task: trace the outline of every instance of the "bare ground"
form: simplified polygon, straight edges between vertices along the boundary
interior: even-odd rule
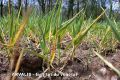
[[[23,76],[17,77],[17,80],[36,80],[34,79],[42,80],[120,80],[120,79],[116,73],[112,70],[105,64],[94,54],[93,54],[91,50],[93,47],[86,43],[82,43],[79,47],[75,52],[76,54],[74,58],[72,59],[68,59],[66,60],[67,56],[67,52],[66,54],[61,56],[61,60],[58,62],[57,58],[53,64],[53,66],[54,68],[49,69],[51,70],[46,71],[46,73],[53,73],[59,74],[59,76],[55,75],[57,76],[43,77],[35,76],[36,75],[28,76]],[[37,57],[34,57],[36,56],[25,54],[27,55],[24,55],[21,65],[20,71],[18,72],[22,72],[26,73],[28,72],[33,74],[38,73],[42,73],[46,68],[43,71],[42,63],[43,61]],[[110,62],[118,69],[120,70],[120,45],[117,45],[115,50],[107,50],[105,49],[101,54]],[[0,51],[0,80],[5,80],[7,72],[7,71],[9,64],[8,58],[5,51],[2,48]],[[73,73],[74,74],[70,76],[68,75],[64,76],[66,72],[66,74],[71,73]],[[62,65],[63,67],[65,60],[66,62],[67,61],[62,71],[61,70]],[[60,51],[64,51],[64,49]],[[28,53],[30,52],[25,52]],[[68,53],[70,53],[69,51]],[[37,78],[39,77],[39,79]]]

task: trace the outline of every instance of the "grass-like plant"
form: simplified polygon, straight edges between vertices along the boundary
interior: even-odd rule
[[[42,51],[38,53],[33,50],[31,50],[31,53],[39,57],[44,58],[42,59],[48,63],[48,67],[52,66],[53,68],[53,65],[52,65],[55,60],[56,57],[60,59],[58,59],[60,62],[61,54],[61,42],[68,32],[70,34],[67,34],[71,37],[71,41],[70,39],[69,43],[65,49],[63,54],[64,54],[69,50],[72,48],[72,52],[70,53],[69,54],[71,59],[71,57],[73,58],[75,54],[75,51],[82,42],[84,40],[94,43],[95,46],[97,47],[98,51],[101,51],[101,49],[109,47],[111,43],[109,43],[110,40],[115,41],[116,41],[115,38],[120,42],[120,37],[118,27],[118,23],[116,23],[116,21],[111,19],[107,17],[107,21],[101,22],[99,20],[105,13],[106,12],[105,10],[94,20],[90,18],[88,20],[84,18],[86,17],[84,9],[83,9],[80,11],[70,19],[65,21],[65,20],[62,19],[62,0],[57,0],[56,4],[52,10],[48,13],[43,16],[44,15],[35,15],[34,11],[30,16],[31,11],[30,13],[29,9],[27,13],[21,20],[20,14],[20,10],[18,14],[18,15],[13,16],[14,13],[13,13],[5,18],[4,16],[0,22],[0,43],[2,43],[2,44],[8,52],[8,54],[10,57],[10,63],[9,72],[12,73],[12,69],[13,67],[15,54],[14,51],[15,48],[19,48],[20,41],[22,36],[29,38],[34,39],[36,44],[36,48],[40,48],[41,50]],[[17,65],[16,66],[15,72],[17,72],[20,66],[20,60],[25,50],[30,50],[27,48],[23,50],[21,50]],[[102,59],[107,65],[109,65],[97,52],[93,51],[96,55]],[[110,67],[112,68],[120,75],[119,71],[117,71],[110,63]],[[113,36],[112,31],[114,33],[115,39]],[[100,39],[97,43],[97,38]],[[15,79],[15,75],[13,78],[13,80]],[[58,56],[56,55],[57,53],[58,55]],[[67,62],[67,61],[68,60],[64,61]],[[98,23],[96,22],[99,21]],[[21,21],[22,19],[22,23]]]

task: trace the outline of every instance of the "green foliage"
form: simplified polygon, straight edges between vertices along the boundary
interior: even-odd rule
[[[75,50],[82,42],[82,41],[86,41],[90,42],[96,46],[97,48],[95,49],[102,49],[107,48],[112,45],[111,43],[112,41],[116,41],[116,38],[120,43],[119,27],[119,23],[115,22],[115,20],[109,19],[107,16],[107,21],[99,21],[100,18],[104,15],[105,11],[105,9],[95,20],[91,19],[93,18],[85,19],[86,15],[86,13],[84,9],[83,9],[80,11],[70,19],[65,21],[66,20],[62,20],[63,17],[62,12],[62,0],[57,0],[56,5],[51,11],[43,16],[44,15],[37,15],[33,12],[30,17],[28,14],[27,18],[25,15],[23,22],[21,24],[21,21],[20,14],[16,15],[18,16],[11,16],[3,17],[1,21],[0,22],[0,43],[4,44],[5,45],[11,46],[13,47],[17,42],[21,36],[28,37],[30,37],[30,33],[36,37],[34,38],[38,38],[38,42],[37,44],[38,46],[41,50],[40,54],[37,53],[33,51],[31,51],[32,53],[33,54],[39,57],[41,57],[51,65],[56,57],[58,57],[60,61],[61,53],[61,41],[66,35],[66,33],[71,33],[68,35],[72,38],[71,40],[64,51],[64,54],[67,50],[71,49],[71,45],[73,47],[72,52],[74,52],[69,54],[72,54],[72,57]],[[8,40],[7,40],[5,36],[8,36]],[[112,33],[114,33],[115,38],[114,38]],[[58,55],[58,56],[56,55],[57,53]]]

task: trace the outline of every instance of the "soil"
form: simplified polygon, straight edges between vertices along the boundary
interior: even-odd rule
[[[51,74],[51,75],[42,77],[38,76],[36,76],[36,73],[42,74],[47,68],[45,66],[46,65],[41,58],[39,58],[33,55],[29,54],[31,52],[26,52],[22,60],[21,65],[19,72],[24,73],[29,73],[33,75],[31,76],[17,76],[17,79],[15,80],[120,80],[119,76],[105,64],[94,54],[92,53],[91,49],[94,48],[89,43],[85,42],[83,42],[75,51],[75,57],[72,59],[67,58],[67,57],[71,50],[68,50],[68,52],[66,54],[62,55],[60,60],[58,60],[58,58],[55,59],[53,65],[54,68],[51,67],[51,68],[44,73],[44,75],[47,74]],[[120,45],[117,45],[115,49],[116,50],[106,50],[102,51],[102,55],[118,69],[120,69]],[[9,59],[6,54],[6,53],[3,48],[1,49],[0,47],[0,80],[5,80],[7,74],[7,70],[9,65]],[[64,48],[61,49],[61,54],[64,51],[65,47],[64,45]],[[64,64],[64,62],[65,64],[64,68],[62,68]],[[66,61],[67,61],[66,64],[65,61]],[[55,76],[53,76],[54,73]],[[44,70],[43,68],[44,67]],[[69,74],[70,73],[72,74]]]

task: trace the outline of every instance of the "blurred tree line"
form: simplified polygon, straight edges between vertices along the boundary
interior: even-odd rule
[[[66,19],[67,17],[68,19],[72,17],[78,12],[80,11],[78,10],[84,9],[86,17],[90,17],[94,18],[98,16],[102,11],[101,7],[105,9],[106,9],[106,2],[107,0],[68,0],[63,0],[63,9],[65,9],[63,13],[67,14],[66,15]],[[24,10],[25,11],[26,11],[28,6],[31,5],[32,5],[32,7],[36,6],[35,4],[37,3],[37,6],[41,12],[44,14],[48,13],[51,9],[52,11],[53,6],[54,8],[55,2],[58,0],[31,0],[33,1],[27,0],[16,0],[16,3],[13,2],[13,0],[6,0],[6,4],[3,4],[3,1],[5,0],[1,0],[0,3],[0,14],[1,18],[4,14],[11,14],[13,9],[17,10],[17,12],[20,12],[21,17]],[[112,6],[112,0],[108,0],[108,1],[109,1],[110,8],[109,9],[109,17],[111,17],[113,12],[112,8],[113,4]],[[120,3],[120,0],[119,1]],[[33,4],[30,4],[31,3]]]

